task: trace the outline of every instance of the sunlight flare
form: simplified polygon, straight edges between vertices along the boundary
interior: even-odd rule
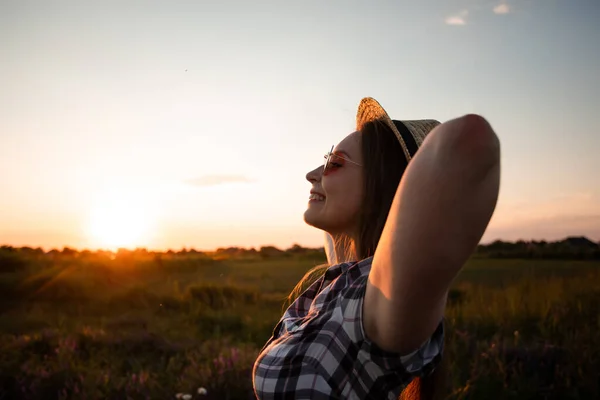
[[[142,193],[124,190],[112,190],[98,196],[94,205],[90,211],[87,231],[93,246],[110,249],[141,247],[147,246],[156,228],[157,216],[156,208],[151,200],[151,196],[144,196]]]

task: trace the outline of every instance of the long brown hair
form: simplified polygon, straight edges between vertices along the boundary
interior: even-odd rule
[[[347,243],[356,255],[358,261],[373,256],[385,224],[396,192],[407,165],[400,143],[393,132],[383,123],[378,120],[365,124],[361,130],[363,165],[365,175],[363,191],[364,195],[358,223],[358,235],[354,243]],[[399,399],[404,400],[435,400],[443,398],[443,389],[445,382],[445,372],[442,364],[430,375],[420,378],[415,378],[403,391]],[[327,269],[328,265],[320,265],[310,270],[296,286],[290,295],[289,301],[298,296],[308,285],[316,280]]]

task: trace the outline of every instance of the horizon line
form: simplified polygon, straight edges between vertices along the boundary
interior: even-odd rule
[[[22,245],[0,244],[0,248],[9,247],[19,249],[25,248],[36,249],[40,249],[46,253],[55,250],[60,251],[68,249],[80,252],[88,251],[93,252],[117,252],[121,250],[133,251],[140,250],[144,250],[148,252],[165,253],[170,251],[173,252],[192,251],[208,253],[209,252],[215,252],[221,249],[230,249],[235,248],[249,251],[253,249],[257,251],[261,248],[273,247],[279,250],[286,251],[296,246],[306,249],[313,250],[323,249],[324,246],[315,247],[302,245],[298,243],[292,243],[291,245],[282,247],[271,244],[265,244],[258,246],[247,246],[249,247],[230,245],[232,246],[221,246],[211,249],[203,249],[192,246],[183,246],[179,248],[151,248],[143,246],[129,247],[128,246],[107,248],[99,247],[75,247],[67,245],[57,246],[44,246]],[[477,246],[486,246],[496,242],[515,243],[522,241],[527,243],[540,242],[554,243],[563,241],[573,238],[584,238],[596,244],[600,245],[600,240],[591,239],[585,235],[568,235],[561,239],[554,240],[542,239],[526,239],[506,240],[498,238],[488,241],[478,243]]]

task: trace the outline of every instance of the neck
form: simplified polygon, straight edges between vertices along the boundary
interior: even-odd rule
[[[342,263],[344,262],[357,261],[357,256],[355,250],[355,240],[349,236],[341,234],[335,235],[326,234],[330,239],[329,246],[330,250],[333,250],[334,254],[328,254],[328,257],[330,264]]]

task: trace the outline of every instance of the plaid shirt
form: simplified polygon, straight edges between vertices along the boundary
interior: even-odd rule
[[[332,266],[297,299],[288,308],[274,330],[273,335],[265,345],[255,363],[253,371],[253,382],[255,394],[259,400],[274,399],[396,399],[414,377],[428,375],[440,361],[443,345],[444,328],[442,320],[433,334],[416,351],[404,356],[383,350],[365,336],[362,320],[362,307],[366,285],[372,261],[371,257],[360,262],[344,263]]]

